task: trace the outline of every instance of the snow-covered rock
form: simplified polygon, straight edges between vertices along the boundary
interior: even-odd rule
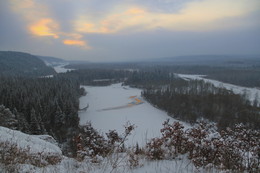
[[[61,149],[56,145],[45,140],[52,140],[52,137],[46,135],[37,137],[35,136],[26,134],[19,131],[13,130],[0,126],[0,172],[23,172],[22,170],[33,167],[45,167],[49,165],[55,165],[60,163],[63,157]],[[39,138],[44,138],[44,140]]]
[[[26,134],[19,131],[13,130],[3,127],[0,126],[0,141],[1,143],[8,142],[11,144],[15,144],[20,149],[30,149],[29,152],[32,153],[40,153],[38,152],[45,153],[51,153],[59,155],[63,154],[62,153],[61,149],[58,146],[46,141],[47,140],[40,139],[44,137],[45,139],[47,138],[54,139],[50,136],[46,135],[39,137],[38,137],[31,135]]]

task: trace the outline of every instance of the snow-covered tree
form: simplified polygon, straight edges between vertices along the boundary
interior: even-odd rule
[[[18,122],[14,114],[7,108],[4,107],[6,106],[0,105],[0,126],[8,127],[9,128],[13,129],[17,129],[18,123]]]

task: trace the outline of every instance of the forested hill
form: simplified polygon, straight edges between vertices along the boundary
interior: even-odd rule
[[[54,74],[56,73],[53,68],[46,66],[46,64],[36,56],[28,54],[28,53],[17,52],[9,51],[0,51],[0,74],[2,75],[15,76],[13,75],[26,76],[42,76]]]

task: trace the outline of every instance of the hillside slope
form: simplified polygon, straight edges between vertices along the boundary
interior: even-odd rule
[[[46,65],[50,66],[54,66],[61,65],[69,63],[68,62],[60,58],[45,56],[37,56],[38,58],[45,62]]]
[[[47,67],[44,62],[37,57],[33,55],[31,55],[27,53],[18,52],[6,51],[0,51],[0,74],[4,75],[8,75],[12,76],[16,75],[23,76],[41,76],[55,74],[56,72],[51,67]]]

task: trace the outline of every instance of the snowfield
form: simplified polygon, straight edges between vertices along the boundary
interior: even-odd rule
[[[186,80],[203,80],[206,82],[212,83],[215,87],[225,88],[228,90],[232,90],[235,94],[239,94],[241,95],[246,94],[246,97],[252,104],[256,98],[260,104],[260,89],[256,88],[252,88],[239,86],[227,83],[222,82],[215,80],[203,78],[206,76],[204,75],[198,75],[180,74],[176,74],[180,77]],[[255,97],[257,96],[258,98]]]
[[[141,89],[131,88],[127,86],[123,86],[119,83],[108,86],[99,87],[83,86],[87,92],[87,95],[80,98],[80,108],[83,108],[89,105],[89,108],[85,111],[79,112],[80,121],[80,125],[84,125],[87,122],[91,122],[92,126],[104,134],[110,130],[115,130],[120,133],[124,133],[124,125],[129,122],[137,127],[127,142],[128,145],[134,145],[138,142],[143,147],[149,139],[160,136],[160,129],[163,127],[162,124],[165,120],[170,119],[170,121],[178,121],[166,115],[167,113],[156,108],[141,98]],[[133,98],[139,98],[143,103],[139,104],[135,104],[131,106],[126,106],[133,102]],[[182,122],[186,127],[190,126]]]

